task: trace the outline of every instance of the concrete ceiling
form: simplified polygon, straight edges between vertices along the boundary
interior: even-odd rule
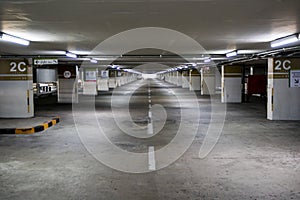
[[[285,36],[300,32],[300,0],[295,0],[0,0],[0,31],[31,40],[30,46],[26,47],[0,41],[0,55],[60,55],[62,50],[74,51],[80,54],[86,54],[107,38],[126,30],[143,27],[160,27],[175,30],[187,35],[197,41],[210,54],[223,54],[234,49],[255,50],[265,50],[270,49],[269,41]],[[139,51],[139,54],[156,54],[161,52],[145,50],[147,51]],[[201,52],[191,51],[186,53],[197,55]]]

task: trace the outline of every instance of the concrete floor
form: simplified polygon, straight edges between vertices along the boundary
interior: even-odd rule
[[[198,101],[205,114],[201,116],[199,129],[192,145],[185,154],[172,164],[160,170],[148,173],[135,174],[122,172],[109,168],[97,160],[86,150],[76,130],[72,113],[72,105],[51,103],[51,98],[40,100],[36,106],[36,112],[37,116],[61,115],[61,122],[42,133],[25,136],[0,136],[0,199],[144,199],[274,199],[300,199],[300,121],[269,121],[265,119],[265,107],[262,102],[254,101],[243,104],[228,104],[223,132],[212,152],[204,160],[197,157],[209,123],[210,98],[198,96]],[[152,145],[158,149],[168,144],[175,135],[181,118],[180,113],[181,107],[176,99],[176,95],[189,96],[189,91],[155,80],[151,80],[151,98],[154,104],[158,103],[164,105],[167,115],[166,123],[161,132],[149,139],[142,139],[134,138],[124,134],[115,124],[110,114],[111,93],[107,92],[96,97],[96,106],[97,116],[104,131],[108,132],[112,142],[122,149],[133,152],[147,152],[148,146]],[[149,81],[141,80],[125,86],[115,94],[122,99],[133,85],[141,86],[130,100],[130,112],[133,119],[137,124],[144,125],[148,124],[148,87]],[[194,107],[186,100],[184,107],[193,116]],[[126,157],[120,157],[120,163],[126,163]],[[142,167],[148,166],[147,160],[141,163]],[[192,122],[186,122],[187,132]],[[122,117],[124,111],[120,109],[119,113]],[[174,93],[167,92],[168,86]],[[160,122],[153,116],[154,121]],[[85,112],[86,116],[91,115]]]

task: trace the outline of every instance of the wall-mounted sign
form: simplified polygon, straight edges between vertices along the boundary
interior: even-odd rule
[[[69,79],[71,77],[72,73],[69,71],[65,71],[63,74],[64,78]]]
[[[58,78],[61,79],[76,79],[77,73],[76,74],[76,69],[77,67],[73,65],[61,65],[57,67],[58,74]],[[68,76],[71,75],[70,77]]]
[[[34,59],[34,65],[57,65],[58,63],[58,59]]]
[[[32,68],[28,67],[27,61],[23,60],[2,60],[4,61],[0,61],[0,80],[5,81],[21,81],[32,80]]]
[[[300,87],[300,70],[290,70],[290,87]]]
[[[109,76],[109,71],[107,70],[101,70],[101,77],[104,78],[108,78]]]
[[[93,82],[97,80],[97,74],[95,70],[92,70],[86,69],[85,74],[85,81],[89,82],[89,81]]]

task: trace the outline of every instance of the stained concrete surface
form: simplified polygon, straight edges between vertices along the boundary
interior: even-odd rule
[[[102,164],[91,155],[83,145],[77,133],[72,113],[72,105],[51,103],[51,98],[37,102],[36,109],[37,115],[52,114],[61,116],[61,123],[41,133],[25,136],[0,136],[0,199],[7,199],[300,199],[300,146],[299,121],[268,121],[265,117],[265,106],[258,101],[242,104],[228,104],[223,132],[217,144],[211,153],[204,159],[199,159],[198,154],[209,123],[209,115],[202,116],[199,130],[192,145],[185,154],[174,163],[163,169],[151,173],[133,174],[116,171]],[[168,113],[168,119],[162,132],[149,140],[132,138],[122,133],[120,129],[114,125],[113,119],[101,118],[103,127],[112,134],[111,140],[121,148],[130,151],[142,152],[146,150],[148,143],[161,147],[167,144],[174,136],[180,120],[180,107],[173,95],[165,92],[164,88],[169,88],[177,94],[184,94],[188,95],[188,91],[157,80],[151,80],[152,100],[164,105]],[[143,123],[143,116],[147,114],[147,81],[139,81],[131,84],[138,84],[142,86],[131,99],[130,108],[132,118]],[[111,93],[107,93],[96,96],[96,109],[100,116],[110,112]],[[207,114],[210,109],[210,98],[198,96],[200,106]],[[121,87],[124,92],[130,89],[130,85]],[[120,92],[120,99],[124,94]]]

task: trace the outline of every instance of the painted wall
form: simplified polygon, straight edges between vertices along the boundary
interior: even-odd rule
[[[41,83],[56,82],[57,80],[57,70],[55,69],[48,69],[38,68],[37,71],[37,83]]]

